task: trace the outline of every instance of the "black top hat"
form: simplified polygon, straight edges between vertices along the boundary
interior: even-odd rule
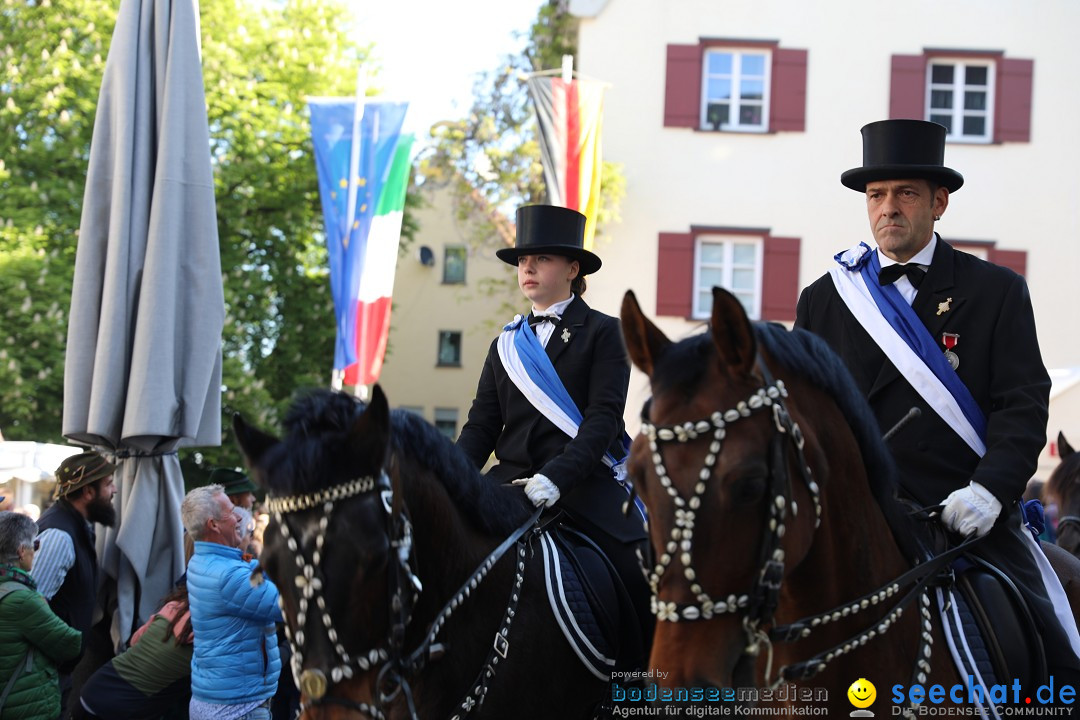
[[[546,205],[529,205],[518,209],[516,215],[516,242],[514,248],[501,248],[495,252],[498,258],[511,265],[516,265],[519,256],[526,255],[547,254],[564,256],[579,262],[581,276],[589,275],[599,270],[602,264],[600,258],[583,247],[586,216],[568,208]]]
[[[861,130],[863,138],[863,167],[848,170],[841,175],[841,184],[859,192],[865,192],[866,184],[872,181],[917,178],[931,180],[955,193],[963,184],[964,180],[961,174],[943,165],[946,133],[946,128],[938,123],[916,120],[895,119],[875,122],[865,125]]]

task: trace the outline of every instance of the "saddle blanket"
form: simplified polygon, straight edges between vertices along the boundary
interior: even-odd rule
[[[541,534],[547,595],[556,620],[570,646],[588,670],[601,681],[609,681],[616,662],[614,648],[605,636],[601,622],[593,608],[589,591],[574,558],[561,547],[551,532]]]

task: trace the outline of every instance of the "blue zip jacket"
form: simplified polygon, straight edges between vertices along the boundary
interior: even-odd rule
[[[239,549],[211,542],[196,541],[194,553],[187,568],[187,581],[194,639],[194,652],[192,660],[192,695],[201,701],[218,704],[236,704],[266,700],[275,694],[281,667],[275,624],[283,619],[278,605],[279,592],[273,582],[266,578],[258,586],[252,587],[251,576],[257,562],[243,560]]]

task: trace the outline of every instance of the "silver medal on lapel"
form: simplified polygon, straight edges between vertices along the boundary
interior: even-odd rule
[[[958,369],[959,363],[959,356],[952,350],[958,343],[959,335],[955,333],[942,333],[942,342],[945,347],[944,356],[954,371]]]

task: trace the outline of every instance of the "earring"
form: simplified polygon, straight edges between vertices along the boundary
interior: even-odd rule
[[[934,221],[939,221],[941,218],[941,216],[939,215],[934,215],[933,217]]]

